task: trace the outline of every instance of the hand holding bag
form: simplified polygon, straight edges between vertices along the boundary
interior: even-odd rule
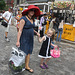
[[[54,49],[50,51],[51,55],[53,58],[57,58],[60,57],[60,51],[58,46],[56,51],[54,46]]]

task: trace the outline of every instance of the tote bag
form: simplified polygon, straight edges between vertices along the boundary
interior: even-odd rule
[[[57,58],[60,57],[60,51],[58,46],[56,51],[54,46],[54,49],[50,51],[51,55],[53,58]]]

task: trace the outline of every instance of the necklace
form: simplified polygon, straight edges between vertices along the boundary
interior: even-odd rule
[[[33,18],[30,18],[27,14],[27,17],[31,20]]]

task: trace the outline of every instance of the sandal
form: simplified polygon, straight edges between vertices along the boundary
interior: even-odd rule
[[[47,64],[43,63],[44,66],[48,69],[49,68]]]
[[[31,69],[26,69],[25,67],[25,70],[31,72],[29,73],[33,73],[33,70]]]
[[[45,67],[40,65],[40,67],[43,69],[47,69]]]

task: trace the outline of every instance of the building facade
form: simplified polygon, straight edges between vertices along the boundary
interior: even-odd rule
[[[14,0],[4,0],[7,6],[12,7],[14,7]]]
[[[14,6],[25,3],[25,2],[30,3],[34,3],[38,2],[36,3],[40,2],[43,3],[41,2],[46,2],[51,1],[52,2],[56,0],[14,0]]]
[[[75,1],[75,0],[54,0],[57,1]]]

